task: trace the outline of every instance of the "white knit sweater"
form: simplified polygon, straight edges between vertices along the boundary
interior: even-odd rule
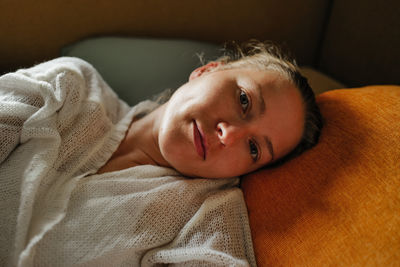
[[[145,101],[131,109],[119,99],[90,64],[75,58],[60,58],[36,66],[0,77],[0,266],[153,266],[159,264],[191,266],[255,266],[253,251],[246,208],[241,191],[237,187],[238,179],[187,179],[172,169],[147,165],[96,175],[96,171],[109,159],[122,140],[133,118],[143,113],[148,113],[157,106],[154,102]]]

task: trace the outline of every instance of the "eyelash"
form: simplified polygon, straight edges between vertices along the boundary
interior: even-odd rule
[[[256,162],[258,160],[259,156],[258,148],[256,144],[251,140],[249,140],[249,142],[250,154],[253,161]],[[255,153],[255,155],[252,154]]]
[[[248,96],[244,90],[240,90],[239,99],[240,104],[243,112],[244,114],[248,111],[250,104],[250,100]],[[258,148],[256,144],[257,143],[252,140],[249,140],[249,147],[250,155],[254,163],[255,162],[257,161],[259,157],[259,153]],[[245,104],[245,108],[244,106]]]
[[[239,100],[240,104],[242,108],[243,113],[246,113],[250,105],[250,100],[248,96],[245,91],[241,90],[240,89]],[[246,107],[243,107],[243,105],[246,105]]]

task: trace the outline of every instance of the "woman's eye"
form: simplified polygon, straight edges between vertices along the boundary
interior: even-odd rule
[[[251,139],[249,142],[249,148],[251,157],[254,162],[258,160],[258,153],[259,155],[257,146]]]
[[[246,93],[242,90],[240,92],[239,100],[243,111],[245,114],[249,106],[249,99]]]

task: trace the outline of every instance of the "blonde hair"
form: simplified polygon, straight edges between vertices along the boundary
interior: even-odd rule
[[[280,73],[290,81],[290,72],[296,71],[298,67],[295,61],[286,54],[275,44],[270,41],[261,42],[255,39],[252,39],[239,45],[237,43],[233,42],[226,43],[224,47],[224,55],[216,60],[222,63],[222,64],[215,68],[214,71],[235,68],[252,68],[260,70],[273,70]]]

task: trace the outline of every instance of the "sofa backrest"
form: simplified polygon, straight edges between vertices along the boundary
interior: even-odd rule
[[[396,0],[386,0],[382,1],[378,0],[354,0],[350,1],[344,0],[334,0],[330,14],[330,18],[327,27],[319,59],[317,65],[321,70],[349,86],[360,86],[370,84],[400,84],[400,1]]]
[[[48,0],[35,1],[27,0],[8,0],[0,2],[0,73],[31,65],[37,62],[57,57],[61,47],[87,37],[107,35],[115,35],[151,37],[186,38],[221,43],[227,40],[246,40],[250,38],[269,39],[288,46],[303,64],[310,64],[315,61],[317,47],[328,5],[329,0],[307,0],[299,1],[285,0],[281,1],[273,0],[268,1],[250,0],[216,0],[194,1],[171,0],[167,1],[159,0],[87,0],[83,1],[79,0],[60,1]]]

